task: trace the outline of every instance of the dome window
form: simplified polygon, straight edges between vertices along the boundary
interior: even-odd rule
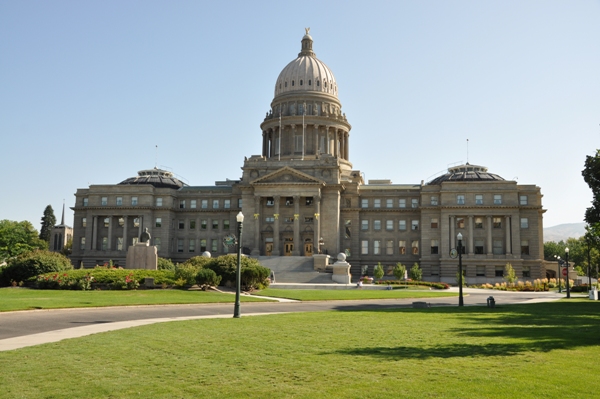
[[[327,81],[325,81],[324,84],[324,88],[327,88]]]
[[[319,87],[320,86],[320,82],[318,79],[316,82],[316,86]]]
[[[301,79],[299,84],[300,84],[301,87],[303,84],[303,80]]]

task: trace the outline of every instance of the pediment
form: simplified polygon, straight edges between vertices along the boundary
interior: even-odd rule
[[[290,185],[288,184],[303,185],[325,185],[324,181],[287,166],[285,167],[265,175],[251,182],[252,185],[276,185],[283,184]]]

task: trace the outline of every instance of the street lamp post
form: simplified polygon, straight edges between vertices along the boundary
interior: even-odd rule
[[[558,280],[558,292],[561,293],[562,293],[561,284],[561,275],[562,271],[561,270],[561,266],[562,262],[560,256],[554,255],[554,256],[557,260],[558,264],[557,268]]]
[[[457,236],[458,244],[459,269],[459,277],[458,281],[459,285],[459,302],[458,306],[464,306],[463,295],[463,281],[462,260],[462,239],[463,237],[461,233],[459,232]]]
[[[240,318],[240,302],[241,280],[241,263],[242,241],[242,233],[244,216],[241,210],[236,217],[238,225],[238,248],[237,259],[236,288],[236,292],[234,310],[234,318]]]
[[[566,282],[567,298],[570,298],[570,290],[569,271],[569,247],[565,248],[566,264]]]

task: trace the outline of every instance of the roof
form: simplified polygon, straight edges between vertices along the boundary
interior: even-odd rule
[[[453,181],[451,182],[488,181],[504,181],[505,179],[498,175],[490,173],[486,167],[466,163],[466,164],[449,168],[447,173],[436,178],[427,183],[429,185],[438,185],[444,182]]]
[[[171,172],[159,169],[155,167],[154,169],[144,170],[138,172],[138,176],[129,178],[117,184],[120,185],[151,185],[157,188],[167,188],[178,189],[184,186],[185,184],[176,178],[174,176]]]

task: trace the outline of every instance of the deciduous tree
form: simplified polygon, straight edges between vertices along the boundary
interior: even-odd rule
[[[38,238],[38,232],[29,221],[25,221],[19,222],[7,220],[0,220],[0,260],[5,260],[16,256],[22,253],[34,250],[35,249],[48,249],[48,243]]]

